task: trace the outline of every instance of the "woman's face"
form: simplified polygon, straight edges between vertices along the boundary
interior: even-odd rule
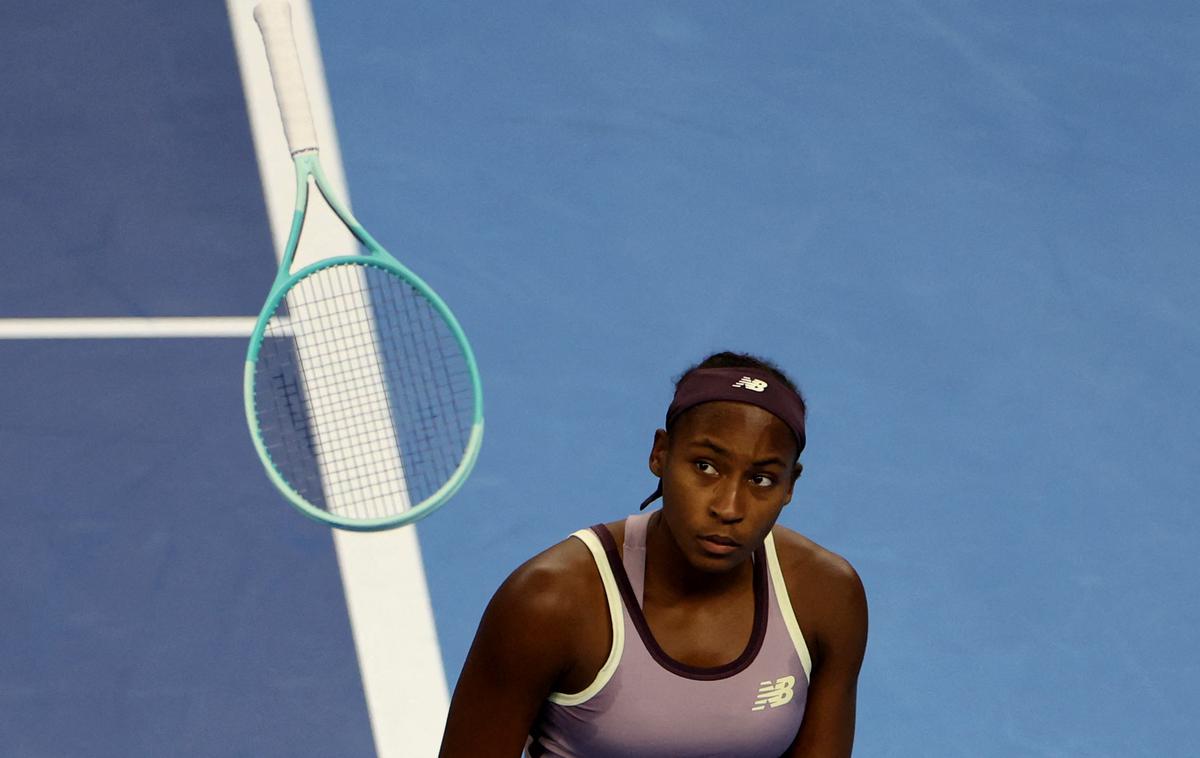
[[[650,469],[663,480],[663,519],[680,550],[692,565],[703,571],[719,572],[728,570],[742,563],[762,544],[784,506],[790,501],[793,485],[800,472],[795,436],[784,422],[766,410],[745,403],[720,401],[699,404],[676,419],[670,432],[658,431],[651,454]]]

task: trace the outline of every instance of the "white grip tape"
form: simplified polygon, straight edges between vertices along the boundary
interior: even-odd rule
[[[302,151],[317,149],[318,145],[310,107],[292,29],[290,6],[286,0],[266,0],[254,8],[254,17],[262,34],[277,100],[290,150],[293,155]]]

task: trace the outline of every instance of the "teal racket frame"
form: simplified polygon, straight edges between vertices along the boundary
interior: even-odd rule
[[[272,482],[292,505],[305,515],[321,523],[352,531],[376,531],[410,524],[427,516],[446,503],[461,487],[474,467],[482,445],[484,426],[482,385],[475,357],[466,336],[457,319],[439,295],[424,281],[384,249],[363,227],[332,190],[320,164],[317,150],[313,149],[293,155],[297,185],[295,210],[279,270],[251,335],[244,371],[244,402],[246,418],[255,448]],[[291,486],[275,467],[258,427],[254,398],[255,367],[267,325],[280,302],[295,283],[316,271],[347,263],[373,266],[386,270],[408,282],[432,305],[448,326],[462,352],[469,372],[473,396],[473,417],[472,428],[459,465],[443,485],[431,495],[402,512],[391,516],[369,519],[343,517],[312,504]],[[303,226],[310,190],[310,179],[328,205],[363,246],[365,253],[326,258],[306,266],[295,272],[290,272]]]

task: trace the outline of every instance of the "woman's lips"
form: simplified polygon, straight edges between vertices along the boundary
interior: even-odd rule
[[[699,538],[700,543],[707,552],[718,555],[726,555],[735,551],[741,545],[730,538],[719,535],[704,535]]]

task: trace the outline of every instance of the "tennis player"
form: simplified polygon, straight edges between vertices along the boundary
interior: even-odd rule
[[[805,403],[791,380],[769,362],[746,355],[718,352],[683,374],[662,428],[655,432],[648,465],[661,483],[642,508],[661,497],[661,508],[578,532],[523,564],[502,584],[485,611],[453,697],[441,751],[442,758],[517,758],[525,748],[531,757],[650,758],[793,756],[836,758],[852,754],[857,682],[867,639],[867,604],[860,579],[847,561],[776,522],[802,469],[798,458],[805,445]]]

